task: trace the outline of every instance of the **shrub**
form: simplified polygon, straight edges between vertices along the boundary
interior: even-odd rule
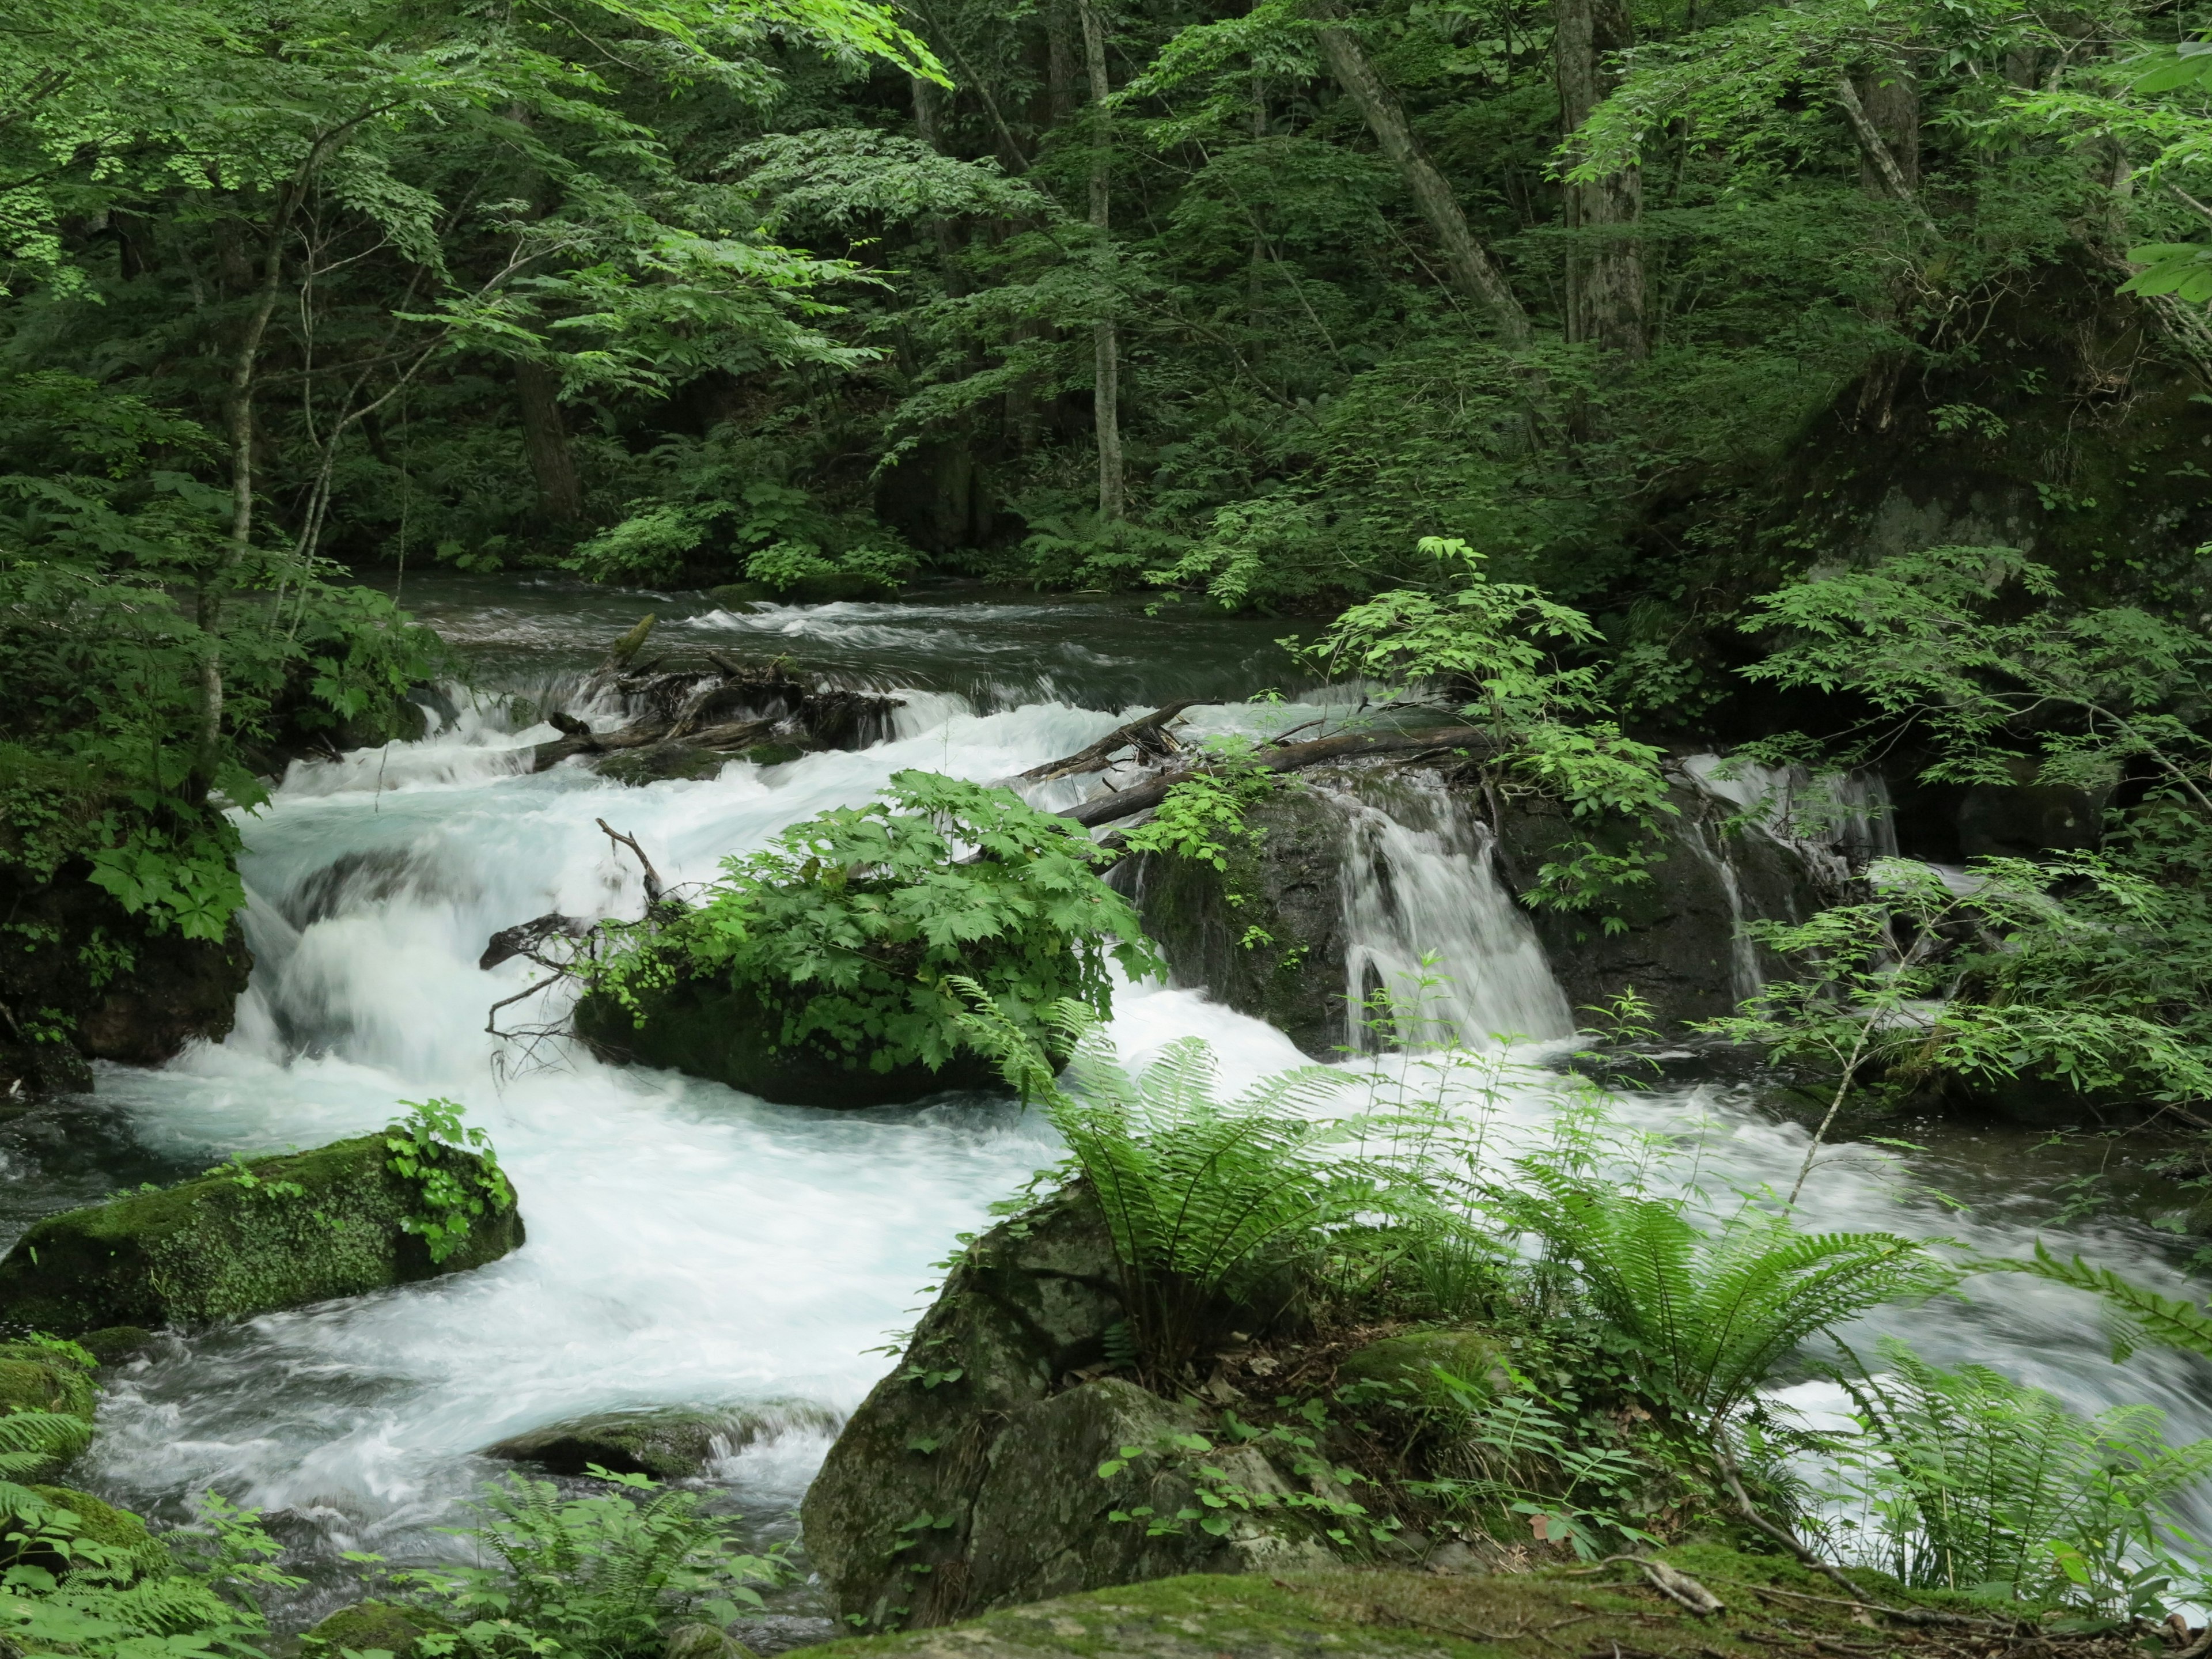
[[[1132,909],[1095,872],[1108,856],[1068,822],[1031,808],[1009,792],[913,769],[895,774],[885,798],[863,808],[838,808],[786,830],[768,849],[731,858],[696,908],[651,916],[590,977],[641,1023],[652,993],[683,979],[719,980],[760,1003],[772,1024],[772,1044],[866,1056],[877,1073],[918,1062],[937,1070],[969,1042],[951,975],[969,982],[1027,1040],[1045,1041],[1047,1010],[1066,999],[1102,1018],[1111,1012],[1110,961],[1133,976],[1160,966]]]

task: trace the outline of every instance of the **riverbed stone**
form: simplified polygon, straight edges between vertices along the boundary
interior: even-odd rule
[[[1138,1457],[1101,1478],[1124,1445],[1155,1445],[1171,1434],[1219,1435],[1212,1412],[1194,1401],[1170,1402],[1109,1371],[1108,1334],[1123,1318],[1109,1237],[1095,1202],[1079,1186],[989,1231],[969,1248],[921,1322],[900,1365],[874,1389],[838,1437],[804,1503],[805,1544],[840,1616],[867,1628],[925,1627],[1048,1595],[1193,1571],[1271,1570],[1333,1559],[1291,1511],[1244,1514],[1226,1539],[1196,1530],[1152,1537],[1143,1523],[1108,1519],[1146,1504],[1165,1516],[1195,1502],[1189,1465],[1172,1455]],[[1231,1448],[1207,1457],[1255,1492],[1288,1492],[1287,1479],[1251,1448]]]
[[[485,1448],[482,1455],[499,1461],[534,1463],[557,1475],[580,1476],[593,1463],[617,1474],[643,1474],[665,1481],[701,1475],[714,1462],[756,1442],[792,1430],[833,1434],[842,1424],[839,1413],[804,1401],[716,1409],[679,1407],[604,1413],[573,1419],[508,1437]]]
[[[997,1067],[964,1050],[935,1070],[916,1061],[880,1071],[870,1067],[866,1053],[842,1054],[816,1044],[780,1048],[770,1042],[778,1020],[748,991],[696,978],[679,978],[673,984],[641,993],[637,1014],[603,993],[580,998],[572,1015],[572,1031],[603,1060],[670,1068],[717,1082],[777,1103],[840,1109],[904,1104],[951,1091],[1003,1090]]]
[[[279,1310],[469,1269],[500,1258],[524,1243],[524,1227],[517,1207],[476,1217],[456,1252],[434,1263],[424,1238],[405,1228],[421,1206],[417,1188],[390,1168],[384,1137],[374,1134],[302,1152],[247,1160],[258,1184],[250,1188],[228,1171],[46,1218],[30,1228],[0,1261],[0,1320],[67,1336],[120,1325],[191,1327]],[[482,1167],[475,1154],[447,1147],[440,1155],[466,1178]]]

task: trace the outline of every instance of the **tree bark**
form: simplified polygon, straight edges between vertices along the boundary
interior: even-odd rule
[[[1076,0],[1084,41],[1091,102],[1092,155],[1090,179],[1090,221],[1097,237],[1096,263],[1104,313],[1094,325],[1094,415],[1098,473],[1098,514],[1103,521],[1114,522],[1123,518],[1126,506],[1123,459],[1118,410],[1119,392],[1118,331],[1111,313],[1115,260],[1110,233],[1111,117],[1104,101],[1110,90],[1104,32],[1094,0]]]
[[[1051,0],[1046,15],[1048,46],[1048,106],[1051,125],[1057,129],[1071,124],[1077,106],[1076,87],[1078,56],[1073,36],[1073,0]]]
[[[1453,284],[1488,310],[1500,333],[1510,344],[1526,344],[1533,333],[1526,313],[1473,232],[1449,186],[1420,149],[1395,98],[1376,74],[1358,40],[1338,21],[1327,0],[1309,0],[1308,13],[1318,25],[1316,40],[1335,81],[1358,109],[1383,153],[1399,170],[1422,214],[1438,239]]]
[[[559,379],[550,368],[532,359],[515,359],[514,369],[527,460],[537,488],[541,514],[549,524],[564,528],[576,526],[583,517],[582,493],[558,398]]]
[[[1866,160],[1895,199],[1905,207],[1924,230],[1934,235],[1941,233],[1918,200],[1914,187],[1890,146],[1869,114],[1849,75],[1838,70],[1835,78],[1835,91],[1838,103]]]
[[[1649,352],[1644,265],[1640,244],[1619,230],[1635,224],[1641,212],[1641,170],[1632,166],[1587,184],[1569,184],[1565,195],[1569,228],[1593,233],[1571,246],[1567,273],[1567,331],[1570,340],[1591,342],[1603,351],[1639,360]],[[1571,158],[1577,134],[1593,109],[1611,92],[1613,78],[1606,67],[1605,56],[1632,44],[1631,22],[1624,0],[1556,0],[1555,51],[1563,133]]]

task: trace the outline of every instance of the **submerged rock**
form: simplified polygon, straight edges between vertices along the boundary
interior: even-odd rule
[[[522,1244],[525,1231],[517,1208],[477,1217],[454,1255],[434,1263],[425,1240],[404,1228],[421,1209],[417,1188],[389,1168],[383,1136],[374,1135],[246,1164],[252,1186],[228,1170],[161,1190],[133,1194],[38,1221],[0,1261],[0,1320],[69,1335],[118,1326],[191,1326],[278,1310],[472,1268],[499,1258]],[[464,1172],[482,1167],[473,1154],[447,1147],[441,1156]]]
[[[572,1030],[603,1060],[671,1068],[709,1079],[777,1103],[844,1109],[908,1103],[941,1092],[1003,1088],[999,1073],[988,1060],[963,1051],[936,1071],[917,1062],[878,1072],[868,1066],[866,1054],[842,1055],[813,1045],[782,1049],[769,1042],[778,1020],[747,993],[693,978],[641,996],[642,1023],[608,994],[588,994],[574,1006]]]
[[[485,1448],[482,1455],[506,1462],[537,1463],[554,1474],[580,1476],[593,1463],[617,1474],[643,1474],[665,1481],[702,1474],[714,1461],[789,1429],[834,1434],[843,1421],[839,1414],[823,1407],[795,1403],[719,1410],[675,1408],[601,1413],[568,1420],[513,1437]]]
[[[1211,1413],[1195,1403],[1172,1404],[1120,1377],[1105,1376],[1106,1333],[1123,1318],[1106,1230],[1094,1204],[1078,1189],[985,1233],[949,1276],[896,1370],[877,1386],[841,1434],[804,1502],[806,1546],[842,1617],[872,1628],[935,1626],[989,1609],[1079,1589],[1196,1571],[1280,1570],[1334,1559],[1292,1515],[1273,1510],[1242,1515],[1226,1538],[1196,1530],[1152,1536],[1142,1522],[1109,1519],[1146,1504],[1166,1516],[1196,1502],[1188,1466],[1168,1457],[1139,1457],[1103,1479],[1099,1468],[1129,1445],[1154,1445],[1169,1435],[1217,1432]],[[1211,1452],[1206,1459],[1256,1492],[1285,1492],[1289,1484],[1257,1451],[1245,1446]]]

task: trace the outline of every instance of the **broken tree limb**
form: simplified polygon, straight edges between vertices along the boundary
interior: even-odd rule
[[[1176,746],[1163,728],[1185,709],[1196,704],[1199,699],[1188,699],[1168,704],[1136,720],[1127,722],[1074,754],[1045,763],[1018,775],[1019,781],[1026,782],[1049,781],[1083,772],[1099,769],[1110,757],[1121,748],[1133,746],[1146,756],[1162,756],[1177,751]]]
[[[1496,738],[1474,727],[1432,727],[1416,731],[1349,733],[1253,753],[1249,763],[1258,769],[1282,773],[1329,761],[1382,754],[1401,754],[1436,749],[1497,747]],[[1157,776],[1124,790],[1081,803],[1058,814],[1087,828],[1109,823],[1158,805],[1176,786],[1212,770],[1210,764],[1203,761]]]
[[[556,934],[571,938],[580,938],[592,924],[555,911],[496,932],[490,936],[478,963],[479,969],[487,971],[520,955],[540,961],[537,952],[544,943]]]
[[[661,902],[664,890],[660,877],[640,844],[632,836],[615,830],[601,818],[595,821],[599,828],[614,842],[629,848],[637,856],[641,866],[648,908]]]
[[[1836,75],[1835,89],[1838,102],[1861,149],[1893,196],[1912,214],[1923,228],[1933,236],[1941,233],[1920,201],[1885,139],[1869,115],[1848,73],[1839,70]]]

